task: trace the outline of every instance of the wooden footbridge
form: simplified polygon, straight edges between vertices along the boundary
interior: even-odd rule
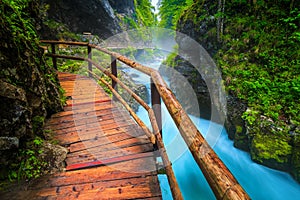
[[[69,152],[66,159],[66,172],[55,174],[43,179],[11,199],[162,199],[157,174],[157,157],[161,157],[168,179],[172,194],[174,199],[183,199],[173,171],[161,138],[161,117],[160,104],[162,99],[190,150],[194,158],[209,184],[217,199],[250,199],[247,194],[234,177],[208,144],[194,125],[160,75],[157,71],[133,61],[119,54],[89,43],[58,41],[40,41],[52,46],[52,51],[46,55],[53,57],[53,67],[57,68],[57,58],[71,59],[87,61],[89,77],[58,72],[60,83],[69,98],[63,112],[53,115],[47,124],[47,128],[53,130],[56,139],[60,141],[61,145],[68,147]],[[148,75],[151,80],[151,96],[152,108],[148,105],[117,78],[117,60]],[[150,121],[152,126],[151,130],[142,122],[130,107],[117,92],[117,87],[121,87],[148,111]],[[87,58],[55,54],[55,48],[59,44],[87,47],[88,53]],[[92,49],[100,51],[111,56],[111,70],[105,69],[92,60]],[[113,101],[91,77],[101,82],[111,90],[116,101]],[[112,79],[112,85],[95,73],[96,69]],[[121,108],[119,103],[123,104]]]

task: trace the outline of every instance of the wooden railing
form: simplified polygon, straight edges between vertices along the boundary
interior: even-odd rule
[[[157,70],[148,67],[131,60],[120,54],[95,45],[84,42],[50,41],[48,40],[41,40],[42,43],[51,45],[51,53],[47,53],[53,60],[53,65],[57,70],[57,58],[80,60],[88,62],[88,72],[90,77],[94,76],[108,87],[114,95],[125,107],[139,125],[145,132],[153,144],[158,148],[163,161],[173,197],[175,199],[183,199],[170,162],[166,153],[162,139],[161,133],[162,127],[161,109],[160,107],[162,98],[168,110],[184,140],[188,145],[189,149],[198,165],[202,171],[217,199],[250,199],[248,195],[235,178],[209,145],[182,107]],[[152,108],[145,103],[141,98],[117,78],[117,68],[116,59],[131,67],[149,76],[151,80],[151,96]],[[117,84],[123,88],[140,104],[147,110],[149,116],[153,131],[152,133],[143,122],[138,117],[122,97],[118,93],[116,89]],[[55,54],[55,46],[59,44],[78,46],[86,46],[88,49],[88,58],[62,55]],[[111,70],[105,69],[92,60],[92,49],[96,49],[111,56]],[[97,76],[92,70],[93,65],[106,75],[112,79],[112,85],[103,79]]]

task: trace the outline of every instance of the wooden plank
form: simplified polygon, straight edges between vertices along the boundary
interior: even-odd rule
[[[63,129],[55,130],[52,129],[52,127],[47,127],[50,129],[48,130],[53,130],[54,133],[55,131],[55,134],[60,135],[70,133],[78,133],[83,134],[89,132],[93,130],[93,131],[97,131],[102,130],[100,131],[113,130],[111,129],[116,130],[120,129],[120,127],[130,127],[136,125],[134,122],[130,121],[126,122],[128,123],[118,123],[118,125],[117,127],[111,126],[107,126],[103,127],[103,125],[100,130],[98,124],[98,123],[89,124],[76,127],[71,127]]]
[[[140,133],[138,136],[138,132],[131,133],[129,134],[125,132],[116,130],[109,130],[112,131],[109,135],[108,134],[101,131],[94,132],[90,132],[83,134],[77,134],[71,135],[68,137],[65,136],[67,135],[54,136],[54,138],[60,141],[60,144],[65,145],[73,144],[73,143],[90,141],[97,140],[101,140],[104,142],[106,140],[111,141],[115,141],[127,139],[134,137],[137,137],[142,135],[144,133]],[[103,137],[105,140],[102,140],[102,139]]]
[[[75,185],[80,184],[97,182],[102,181],[107,181],[123,179],[134,178],[143,177],[141,176],[157,175],[156,169],[153,161],[153,157],[149,155],[148,157],[144,157],[136,159],[129,160],[121,162],[108,164],[103,166],[79,170],[68,171],[61,173],[57,173],[50,176],[43,177],[39,179],[31,185],[30,184],[29,189],[39,189],[45,187],[58,187],[68,185],[71,183]]]
[[[148,152],[152,151],[154,149],[148,144],[144,144],[142,145],[134,146],[119,148],[111,149],[109,148],[108,147],[109,151],[99,151],[99,149],[95,148],[91,148],[76,152],[72,153],[72,152],[68,154],[66,161],[67,165],[78,163],[88,162],[97,160],[101,160],[109,158],[118,157],[133,154]]]
[[[153,178],[153,176],[145,176],[147,177],[133,178],[117,180],[102,182],[97,182],[84,184],[72,185],[58,187],[44,188],[40,190],[36,195],[44,197],[53,198],[62,197],[68,199],[115,199],[132,199],[152,197],[157,197],[161,196],[160,190],[156,188],[159,183],[157,179]]]
[[[94,140],[81,141],[77,143],[71,144],[68,149],[69,149],[70,153],[80,151],[87,149],[89,150],[95,148],[99,149],[97,150],[98,152],[102,151],[106,151],[109,149],[114,149],[116,148],[127,147],[142,144],[148,144],[149,140],[144,136],[141,138],[133,137],[129,135],[126,135],[122,137],[122,135],[118,134],[119,137],[105,137],[93,139]]]
[[[57,113],[51,116],[52,120],[53,119],[70,115],[86,113],[91,112],[97,112],[101,111],[101,112],[106,110],[110,110],[115,111],[119,109],[110,103],[104,102],[106,103],[96,103],[92,108],[91,105],[87,106],[83,106],[83,105],[79,107],[76,107],[76,109],[74,109],[67,107],[64,108],[64,111]]]
[[[66,168],[67,171],[72,170],[88,168],[96,166],[106,165],[120,162],[130,160],[142,158],[147,157],[154,157],[153,152],[148,152],[144,153],[134,154],[117,157],[105,159],[104,160],[100,160],[89,162],[73,164],[74,165],[68,165]]]
[[[63,112],[53,115],[51,119],[46,123],[46,129],[52,130],[53,137],[59,140],[60,144],[67,146],[69,150],[66,160],[66,172],[58,173],[43,177],[32,182],[27,186],[26,191],[21,189],[11,198],[4,197],[3,199],[37,199],[149,199],[161,199],[161,193],[157,176],[157,172],[153,145],[146,136],[144,131],[137,125],[125,110],[121,108],[106,95],[103,89],[98,86],[94,81],[81,76],[64,73],[59,73],[58,75],[62,86],[71,97]]]
[[[75,105],[71,107],[64,107],[64,111],[83,112],[81,111],[85,109],[88,110],[99,110],[104,109],[117,107],[115,105],[110,102],[103,102],[101,103],[96,103],[93,105],[81,105],[77,106]]]
[[[95,117],[105,120],[109,119],[113,117],[122,117],[127,120],[132,119],[128,116],[128,112],[122,111],[116,108],[114,109],[110,108],[110,109],[101,110],[97,111],[91,110],[84,112],[80,112],[71,114],[67,114],[63,116],[57,117],[57,116],[47,121],[47,126],[51,125],[52,126],[56,124],[66,123],[67,122],[71,122],[75,119],[81,118],[80,119]]]
[[[67,129],[79,129],[83,127],[92,127],[99,126],[99,130],[101,126],[101,129],[108,126],[112,126],[117,127],[119,123],[119,125],[129,123],[128,120],[128,119],[121,118],[117,118],[109,119],[104,121],[100,119],[97,119],[97,117],[90,117],[90,118],[79,120],[81,119],[76,119],[72,122],[68,122],[62,123],[58,125],[52,126],[48,126],[50,125],[45,126],[46,129],[49,129],[54,131],[58,130]],[[130,122],[133,123],[135,122]]]
[[[67,105],[65,106],[72,106],[70,107],[74,106],[89,105],[99,103],[105,102],[109,102],[112,100],[108,98],[106,99],[96,100],[101,98],[97,98],[91,99],[93,100],[86,98],[82,98],[84,99],[73,100],[75,99],[71,100],[67,100]]]

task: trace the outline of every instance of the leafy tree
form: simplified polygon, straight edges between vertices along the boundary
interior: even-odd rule
[[[193,2],[193,0],[163,0],[160,2],[159,13],[161,20],[159,23],[159,25],[160,27],[169,28],[175,29],[176,27],[177,22],[184,9],[188,8]]]
[[[138,25],[143,26],[154,26],[156,23],[156,17],[154,13],[154,8],[151,3],[151,1],[147,0],[134,0],[135,9],[136,13],[137,21],[138,21]]]

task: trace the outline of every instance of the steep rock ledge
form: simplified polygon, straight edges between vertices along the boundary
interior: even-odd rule
[[[299,143],[296,131],[292,127],[289,136],[277,134],[281,131],[273,121],[262,115],[255,116],[258,120],[260,124],[247,124],[242,117],[243,113],[247,110],[247,103],[240,100],[232,92],[227,95],[227,116],[224,124],[229,135],[229,138],[234,140],[234,146],[240,149],[250,152],[251,157],[254,161],[272,168],[290,172],[300,182],[299,176],[300,172],[299,163]],[[206,49],[209,54],[213,57],[224,44],[220,43],[218,39],[218,19],[216,14],[218,10],[218,2],[195,0],[193,5],[182,14],[177,25],[177,31],[185,34],[194,39]],[[205,101],[209,104],[211,103],[207,97],[204,96],[208,94],[208,89],[203,89],[199,90],[199,88],[206,88],[205,82],[201,76],[197,74],[196,70],[192,70],[188,63],[178,56],[175,59],[175,63],[180,64],[174,67],[185,76],[193,87],[197,95],[200,102]],[[184,43],[177,37],[177,41],[179,48],[179,52],[186,48]]]
[[[56,74],[50,67],[45,64],[43,57],[43,50],[39,48],[39,44],[33,27],[35,23],[34,19],[38,19],[38,4],[34,1],[28,1],[21,10],[15,10],[16,8],[7,3],[1,4],[1,14],[0,34],[0,59],[1,61],[0,82],[0,152],[1,163],[0,170],[11,163],[17,154],[15,148],[24,147],[26,142],[38,135],[42,135],[42,128],[45,118],[62,109],[58,84]]]
[[[49,8],[47,12],[48,18],[48,26],[42,25],[41,35],[45,39],[61,39],[56,37],[58,32],[62,32],[65,30],[55,30],[51,29],[52,24],[60,23],[61,25],[59,29],[65,29],[69,31],[77,34],[81,34],[84,32],[90,32],[94,35],[102,39],[105,39],[114,35],[122,31],[122,29],[120,25],[120,21],[116,15],[115,12],[125,15],[131,15],[134,11],[134,5],[133,0],[120,1],[108,0],[91,0],[87,1],[79,0],[68,0],[60,1],[42,0],[41,3],[45,5],[45,4],[49,4]]]

